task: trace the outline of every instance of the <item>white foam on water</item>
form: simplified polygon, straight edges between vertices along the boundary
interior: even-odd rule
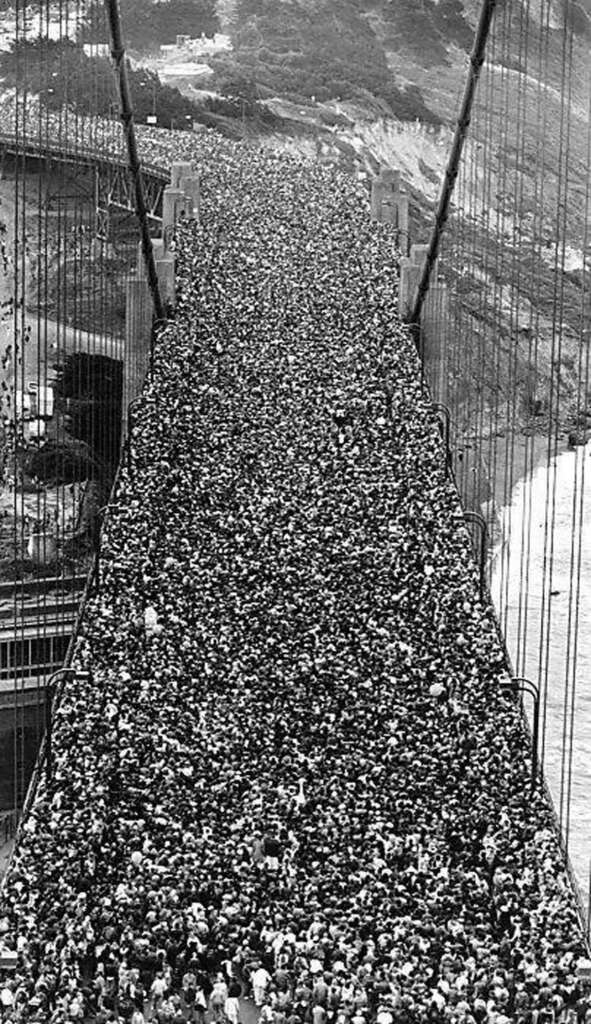
[[[538,467],[528,479],[519,481],[513,491],[511,504],[502,511],[502,533],[504,540],[493,561],[491,573],[491,593],[503,627],[515,672],[537,683],[547,695],[546,712],[541,731],[544,747],[544,771],[564,830],[567,825],[567,806],[570,787],[569,853],[581,888],[587,890],[591,857],[591,443],[556,456],[549,466]],[[529,698],[525,698],[528,713],[533,706]],[[569,767],[571,740],[573,757]]]

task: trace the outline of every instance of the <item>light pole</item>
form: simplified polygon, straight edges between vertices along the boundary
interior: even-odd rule
[[[53,707],[57,682],[66,678],[74,678],[87,681],[90,679],[90,672],[77,670],[71,667],[62,667],[50,675],[45,684],[45,761],[47,786],[51,785],[53,770],[53,744],[52,740],[53,724]]]
[[[511,689],[514,693],[525,694],[532,697],[534,706],[532,736],[532,757],[531,780],[531,787],[532,793],[535,788],[538,765],[540,702],[540,696],[539,687],[526,677],[518,676],[501,684],[504,689]]]

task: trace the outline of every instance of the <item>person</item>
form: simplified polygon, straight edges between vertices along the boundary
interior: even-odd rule
[[[164,1000],[168,986],[163,971],[158,971],[150,987],[150,996],[153,1012],[157,1013]]]
[[[203,985],[197,984],[193,1006],[193,1015],[198,1024],[204,1024],[207,1007],[207,999]]]
[[[240,1005],[238,996],[230,994],[230,991],[224,1005],[224,1013],[229,1024],[240,1024]]]
[[[210,1004],[214,1021],[222,1021],[223,1015],[228,999],[228,988],[222,974],[218,973],[211,992],[210,999]]]
[[[267,988],[271,980],[271,976],[264,966],[259,963],[256,967],[251,977],[251,981],[252,985],[254,1002],[257,1007],[262,1007],[265,1002]]]
[[[278,839],[271,835],[266,835],[263,842],[264,863],[266,868],[270,871],[275,872],[279,871],[281,851],[281,844]]]
[[[6,1019],[9,1019],[9,1015],[15,1003],[13,985],[8,981],[4,981],[0,990],[0,1005],[2,1009],[3,1015]]]

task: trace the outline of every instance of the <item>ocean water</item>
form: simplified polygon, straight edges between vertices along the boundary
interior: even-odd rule
[[[491,593],[504,630],[515,673],[536,682],[546,706],[541,713],[540,741],[545,773],[581,890],[588,893],[591,856],[591,444],[562,453],[515,486],[511,503],[502,512],[502,542],[493,556],[491,570]],[[531,722],[533,701],[524,698]]]

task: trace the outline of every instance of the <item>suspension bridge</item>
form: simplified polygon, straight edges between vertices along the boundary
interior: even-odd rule
[[[474,39],[437,204],[418,204],[394,159],[368,182],[335,166],[220,137],[136,126],[116,0],[101,14],[114,59],[108,84],[95,63],[87,85],[95,110],[77,106],[66,58],[59,67],[68,101],[56,108],[41,34],[30,49],[25,9],[15,9],[20,75],[0,114],[2,492],[0,510],[0,839],[0,1020],[128,1020],[263,1019],[277,1024],[576,1021],[590,1014],[591,727],[587,460],[591,435],[589,315],[591,88],[583,13],[571,0],[482,0],[473,19]],[[77,26],[82,12],[67,0],[62,15]]]

